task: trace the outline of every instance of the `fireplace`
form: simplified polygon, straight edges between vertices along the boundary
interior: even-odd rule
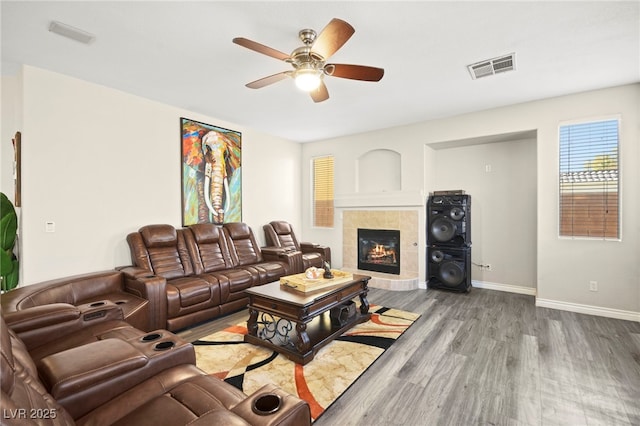
[[[358,238],[358,269],[400,275],[400,230],[366,229],[358,228],[357,232]]]

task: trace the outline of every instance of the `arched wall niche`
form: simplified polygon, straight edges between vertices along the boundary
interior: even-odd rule
[[[367,152],[358,158],[358,187],[357,191],[363,193],[380,192],[397,191],[401,191],[401,156],[398,152],[387,149],[376,149]]]

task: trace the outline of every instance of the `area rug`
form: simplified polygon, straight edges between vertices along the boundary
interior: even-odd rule
[[[276,352],[244,342],[243,338],[247,331],[245,322],[210,335],[193,343],[196,350],[196,364],[205,371],[235,386],[248,395],[266,384],[275,384],[288,393],[296,395],[309,403],[314,421],[355,382],[421,315],[394,309],[371,305],[370,310],[372,315],[369,321],[357,325],[318,351],[313,360],[304,366],[295,363]]]

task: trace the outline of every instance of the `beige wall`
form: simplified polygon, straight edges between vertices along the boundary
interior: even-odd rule
[[[336,195],[344,206],[356,200],[350,208],[367,207],[417,209],[423,230],[425,195],[442,185],[464,186],[474,197],[473,206],[481,209],[473,226],[474,261],[496,264],[495,275],[478,278],[521,286],[535,285],[539,302],[598,307],[604,310],[640,313],[640,167],[640,84],[577,94],[302,145],[260,133],[241,126],[32,67],[25,67],[18,78],[3,77],[2,104],[2,136],[23,131],[23,201],[21,228],[23,283],[113,267],[130,262],[124,239],[127,233],[149,223],[169,223],[180,227],[179,116],[183,116],[243,132],[243,217],[262,241],[261,225],[273,219],[292,221],[302,239],[330,244],[334,249],[334,266],[341,267],[342,228],[341,209],[337,209],[336,227],[329,229],[311,227],[310,173],[309,162],[313,156],[331,154],[336,156]],[[622,241],[565,240],[557,238],[557,128],[561,121],[595,118],[621,115],[621,143]],[[535,130],[536,162],[529,162],[533,143],[519,150],[502,142],[484,152],[494,164],[517,163],[535,166],[535,236],[527,248],[535,247],[535,273],[524,253],[508,261],[509,248],[500,237],[489,241],[486,236],[501,232],[505,226],[484,222],[489,192],[477,185],[477,175],[464,174],[461,181],[446,173],[452,152],[438,148],[454,141]],[[400,154],[401,190],[382,193],[359,193],[357,186],[357,159],[374,149],[390,149]],[[11,157],[2,146],[2,192],[12,193],[12,183],[5,170],[11,166]],[[474,146],[456,148],[471,165],[483,165],[484,160],[475,162]],[[56,233],[44,233],[45,221],[56,221]],[[589,280],[599,281],[599,292],[588,291]],[[424,232],[420,233],[420,258],[424,258]],[[502,270],[501,264],[518,265],[515,271]],[[507,232],[514,233],[518,223],[507,223]],[[420,278],[424,279],[424,265],[420,265]],[[507,188],[511,198],[518,191]]]
[[[23,90],[17,90],[13,103],[21,107],[22,127],[3,114],[3,129],[19,127],[23,134],[23,201],[21,231],[22,250],[21,254],[22,284],[28,284],[56,277],[111,268],[130,263],[129,251],[125,241],[126,234],[146,224],[165,223],[181,227],[180,137],[179,120],[181,116],[242,132],[243,200],[243,220],[252,226],[260,242],[264,241],[262,225],[274,219],[287,220],[300,227],[300,144],[256,132],[243,126],[148,100],[66,76],[27,66],[22,71]],[[56,233],[45,233],[46,221],[55,221]],[[8,164],[3,152],[3,168]],[[6,184],[3,172],[3,192]]]
[[[21,91],[21,81],[18,75],[1,77],[1,107],[0,111],[2,119],[0,130],[1,141],[0,146],[0,174],[2,192],[6,194],[9,199],[14,202],[13,160],[14,152],[11,142],[15,134],[21,127],[21,108],[19,92]]]
[[[535,240],[526,245],[529,249],[535,247],[535,272],[531,272],[531,264],[526,261],[515,262],[521,270],[516,273],[488,279],[515,281],[502,283],[522,286],[535,285],[538,303],[571,309],[594,307],[603,312],[640,319],[640,188],[640,146],[640,83],[538,101],[345,137],[305,144],[302,151],[303,176],[303,233],[310,238],[338,247],[342,246],[340,222],[331,230],[311,227],[310,199],[308,194],[309,176],[308,162],[314,155],[331,154],[336,155],[336,197],[347,198],[352,194],[357,199],[354,171],[357,158],[372,149],[392,149],[401,154],[402,176],[402,192],[407,197],[424,196],[439,187],[438,171],[456,166],[444,161],[436,148],[438,144],[450,146],[452,141],[480,138],[490,141],[491,136],[536,131],[536,162],[521,161],[529,167],[535,163]],[[619,114],[622,119],[620,132],[622,211],[622,241],[559,240],[557,230],[558,184],[557,180],[558,148],[558,126],[562,121],[597,118]],[[494,263],[509,258],[511,248],[500,238],[489,240],[485,237],[500,232],[516,233],[517,221],[499,225],[474,221],[474,247],[481,247],[483,258],[476,260]],[[471,188],[477,183],[474,176],[464,173],[456,186]],[[470,158],[477,147],[461,147],[464,158]],[[589,280],[599,281],[599,292],[589,292]],[[510,149],[491,153],[491,159],[509,155]],[[484,206],[488,200],[474,196],[473,206]],[[517,156],[531,155],[531,145]],[[517,191],[512,188],[509,197],[515,197]],[[424,268],[420,274],[424,280]]]
[[[537,182],[536,159],[536,141],[530,139],[495,143],[488,143],[435,150],[434,167],[435,177],[434,190],[463,189],[471,196],[471,222],[472,262],[472,280],[525,287],[536,287],[536,225],[537,213],[536,204]],[[491,264],[491,270],[482,269],[476,264]]]

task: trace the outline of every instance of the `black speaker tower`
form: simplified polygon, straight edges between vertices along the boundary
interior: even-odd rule
[[[469,292],[471,287],[471,196],[461,191],[441,191],[431,194],[427,201],[427,225],[426,229],[427,239],[427,288],[443,289],[461,292]]]

